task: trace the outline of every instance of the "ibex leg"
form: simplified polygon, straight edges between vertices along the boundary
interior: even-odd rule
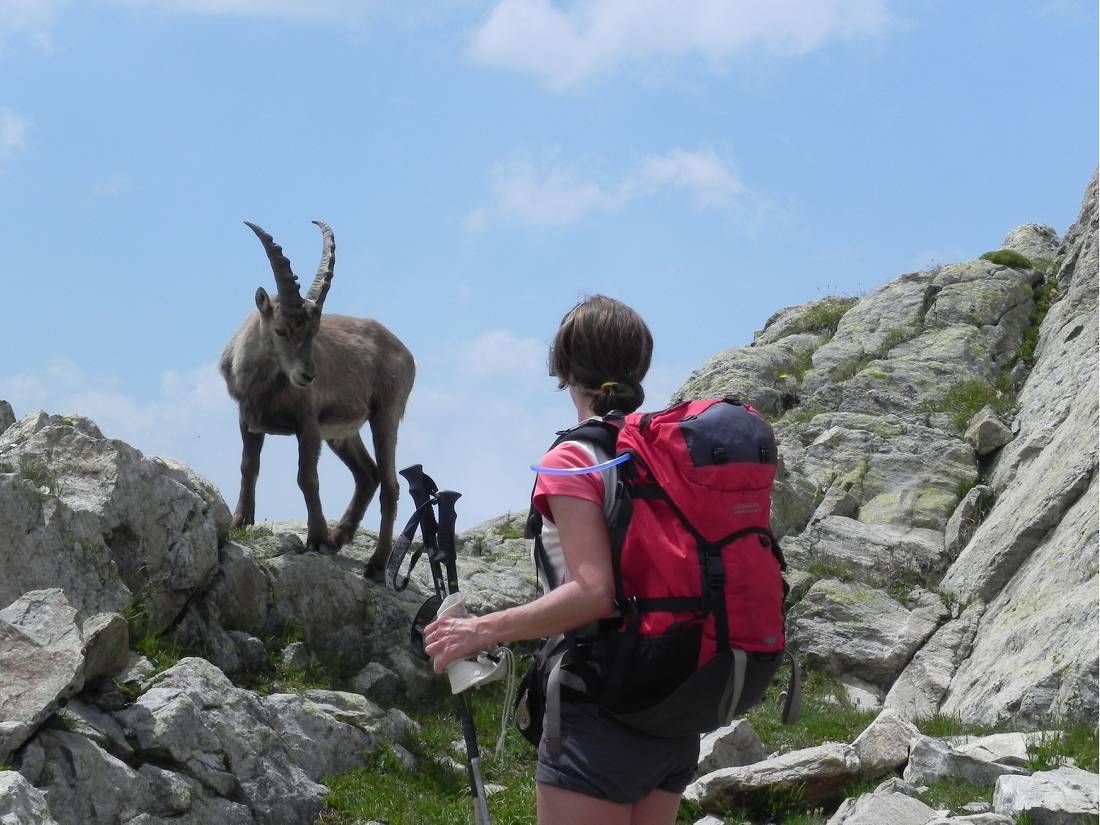
[[[233,528],[255,524],[255,493],[260,464],[260,455],[264,441],[264,434],[250,431],[242,417],[239,422],[242,439],[241,484],[239,496],[232,520]]]
[[[307,431],[298,434],[299,454],[298,483],[304,497],[307,510],[308,531],[306,544],[308,549],[327,552],[332,550],[327,523],[324,518],[319,493],[318,466],[321,443],[319,431]]]
[[[374,446],[374,453],[381,484],[380,494],[381,516],[378,545],[367,566],[365,573],[369,578],[380,578],[384,573],[384,568],[391,549],[393,530],[400,490],[396,469],[396,449],[398,426],[400,422],[401,411],[392,410],[378,410],[370,420]]]
[[[379,480],[379,471],[374,461],[369,454],[360,436],[357,432],[354,436],[341,440],[330,440],[326,442],[352,473],[355,484],[353,496],[333,535],[333,542],[338,548],[351,541],[378,486]]]

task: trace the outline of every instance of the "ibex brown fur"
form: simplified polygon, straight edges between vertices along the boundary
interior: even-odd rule
[[[366,568],[369,576],[379,576],[389,553],[399,492],[395,466],[397,432],[414,379],[414,357],[394,335],[375,320],[322,314],[322,307],[332,279],[335,255],[333,234],[327,224],[315,221],[322,231],[323,248],[320,266],[306,297],[302,298],[288,259],[269,234],[255,224],[246,222],[263,244],[274,273],[278,294],[274,299],[261,287],[255,293],[257,311],[249,315],[231,338],[220,359],[220,369],[232,398],[237,401],[243,447],[240,494],[232,522],[235,527],[254,524],[256,483],[264,434],[297,435],[299,448],[298,483],[304,495],[308,516],[307,547],[330,552],[350,541],[380,483],[381,521],[378,545]],[[331,536],[322,512],[317,469],[322,439],[353,473],[356,488],[347,508]],[[371,458],[358,431],[369,420],[376,458]]]

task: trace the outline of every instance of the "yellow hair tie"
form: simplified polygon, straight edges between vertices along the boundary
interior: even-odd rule
[[[618,382],[611,381],[607,381],[602,384],[600,390],[613,390],[617,385],[618,387]]]

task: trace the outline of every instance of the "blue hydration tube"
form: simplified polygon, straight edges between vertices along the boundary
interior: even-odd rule
[[[630,453],[624,453],[610,460],[592,466],[575,468],[553,468],[536,465],[530,465],[530,469],[537,473],[562,476],[572,476],[604,471],[618,465],[623,463],[632,457]]]

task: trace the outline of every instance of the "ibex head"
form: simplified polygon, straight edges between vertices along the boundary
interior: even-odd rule
[[[305,299],[300,294],[298,280],[281,248],[265,230],[253,223],[246,221],[263,245],[273,270],[278,292],[278,300],[274,301],[262,287],[257,289],[255,298],[261,319],[261,329],[267,346],[274,354],[281,369],[296,387],[305,388],[311,384],[315,376],[312,353],[312,342],[319,328],[323,304],[331,283],[334,267],[334,242],[332,230],[322,221],[312,221],[321,228],[323,239],[322,257],[315,277]]]

